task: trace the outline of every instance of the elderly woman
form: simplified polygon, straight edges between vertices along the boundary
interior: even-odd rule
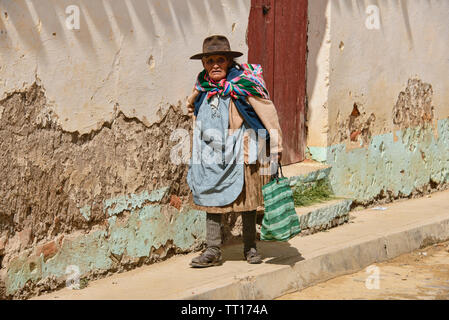
[[[250,152],[254,135],[249,134],[251,128],[257,135],[257,141],[270,141],[270,150],[263,156],[271,155],[270,159],[279,161],[282,150],[282,138],[277,113],[265,87],[260,66],[256,65],[237,64],[234,59],[243,53],[231,51],[228,38],[216,35],[204,39],[203,52],[192,56],[191,59],[201,59],[204,69],[198,76],[193,94],[188,98],[187,106],[194,119],[194,135],[191,161],[187,178],[188,183],[193,195],[193,207],[206,212],[206,238],[207,248],[201,255],[194,258],[189,265],[193,267],[207,267],[222,264],[221,249],[221,218],[224,213],[237,212],[241,213],[243,228],[243,255],[249,264],[261,263],[262,259],[256,248],[256,212],[263,210],[263,199],[261,187],[270,180],[269,171],[260,170],[270,165],[266,160],[264,165],[260,155],[264,149],[259,147],[257,152]]]

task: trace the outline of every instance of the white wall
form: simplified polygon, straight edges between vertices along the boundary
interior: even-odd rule
[[[348,118],[353,108],[354,102],[359,102],[368,113],[375,113],[376,119],[372,134],[380,134],[393,131],[392,111],[398,99],[399,93],[405,90],[409,79],[416,78],[431,85],[433,89],[433,98],[432,103],[435,108],[435,121],[449,116],[449,1],[443,0],[338,0],[332,2],[331,38],[332,38],[331,50],[329,100],[330,145],[339,128],[338,112],[342,120]],[[369,15],[366,11],[371,4],[379,7],[380,29],[367,29],[366,24]]]
[[[395,131],[392,119],[392,111],[398,99],[399,94],[406,89],[408,80],[415,78],[433,87],[432,104],[435,108],[435,121],[449,116],[449,0],[314,0],[309,2],[308,57],[307,85],[308,105],[308,147],[323,147],[339,143],[342,131],[347,130],[341,126],[347,123],[355,102],[365,113],[366,121],[373,112],[376,118],[370,129],[374,135]],[[379,9],[379,28],[369,29],[366,22],[374,15],[366,10],[373,5]]]
[[[47,100],[55,110],[63,130],[85,133],[100,127],[102,123],[113,118],[115,105],[129,117],[137,117],[148,125],[158,122],[170,105],[178,105],[192,90],[196,75],[202,68],[200,62],[188,60],[190,56],[201,51],[203,39],[212,34],[223,34],[231,41],[231,48],[246,53],[239,61],[245,61],[247,50],[245,39],[251,0],[222,0],[218,1],[200,0],[83,0],[1,0],[0,5],[0,101],[9,93],[26,88],[38,79],[46,91]],[[66,26],[66,8],[70,5],[77,5],[80,10],[80,30],[69,30]]]

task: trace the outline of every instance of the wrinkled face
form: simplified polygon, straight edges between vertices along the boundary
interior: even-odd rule
[[[228,68],[231,63],[231,59],[224,55],[210,55],[212,56],[203,57],[202,59],[203,65],[209,76],[212,80],[217,82],[225,78],[227,74]]]

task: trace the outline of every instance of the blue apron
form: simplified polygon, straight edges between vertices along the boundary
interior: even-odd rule
[[[187,182],[192,192],[194,203],[203,206],[224,206],[230,204],[235,201],[242,191],[244,183],[244,167],[243,144],[243,136],[247,126],[244,122],[241,128],[229,135],[229,110],[230,96],[222,96],[214,95],[209,103],[205,98],[197,115],[193,137],[192,157],[190,163],[187,178]]]

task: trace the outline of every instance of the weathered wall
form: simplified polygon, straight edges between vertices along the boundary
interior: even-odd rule
[[[171,163],[170,153],[179,140],[169,138],[175,129],[191,129],[183,102],[192,89],[196,75],[201,69],[200,62],[187,59],[193,54],[201,51],[203,38],[211,34],[224,34],[229,38],[232,48],[247,53],[245,38],[250,1],[226,0],[212,2],[205,0],[171,1],[137,0],[85,1],[19,1],[5,0],[0,2],[0,162],[2,177],[0,185],[0,297],[23,297],[65,285],[69,266],[75,266],[83,278],[89,278],[159,260],[173,254],[199,249],[204,240],[205,213],[191,210],[188,204],[189,191],[186,182],[186,166]],[[80,10],[80,30],[69,30],[66,26],[66,7],[77,4]]]
[[[46,0],[1,0],[0,5],[0,169],[4,178],[0,184],[0,296],[21,297],[65,285],[69,265],[76,266],[84,279],[158,260],[177,252],[186,252],[200,246],[204,238],[204,213],[191,210],[187,204],[186,167],[169,162],[170,150],[177,142],[169,140],[173,129],[190,127],[182,102],[191,90],[195,76],[200,70],[199,62],[187,60],[190,55],[200,51],[203,38],[214,33],[226,34],[234,49],[247,53],[245,39],[250,0],[205,0],[167,1],[137,0],[84,1]],[[420,1],[309,0],[309,49],[307,70],[308,124],[308,150],[312,158],[331,164],[330,181],[336,194],[350,197],[361,203],[406,196],[449,185],[449,135],[448,30],[449,3],[444,0]],[[81,22],[80,30],[68,30],[65,25],[67,5],[79,5]],[[380,29],[366,28],[366,7],[373,4],[380,9]],[[236,216],[226,217],[236,224]]]
[[[409,80],[418,79],[429,86],[434,94],[426,96],[418,94],[417,99],[430,99],[435,109],[431,122],[436,126],[435,120],[449,117],[449,83],[446,78],[449,68],[448,51],[449,35],[447,21],[449,14],[449,3],[443,0],[421,1],[332,1],[331,35],[332,34],[330,73],[329,106],[334,106],[329,109],[329,145],[343,142],[349,130],[347,126],[342,126],[350,116],[356,104],[367,122],[371,114],[375,115],[370,130],[373,135],[389,132],[398,129],[393,121],[393,110],[398,100],[398,96],[409,86]],[[366,25],[369,15],[365,12],[369,5],[375,5],[379,9],[380,29],[368,29]],[[415,126],[419,123],[411,123],[407,126]]]
[[[336,0],[334,1],[310,1],[311,11],[318,19],[309,23],[309,44],[320,41],[322,45],[318,54],[309,53],[308,65],[312,67],[328,55],[328,65],[323,64],[316,77],[313,68],[309,67],[307,77],[326,79],[312,87],[308,86],[310,113],[327,115],[327,123],[322,125],[315,119],[315,133],[309,131],[309,150],[311,157],[334,166],[330,175],[335,194],[351,197],[366,204],[379,198],[385,200],[424,192],[428,189],[443,188],[449,181],[449,127],[449,83],[446,78],[449,67],[449,28],[446,23],[449,16],[449,2],[442,0],[420,1],[399,1]],[[323,93],[315,89],[321,86]]]
[[[104,122],[113,120],[115,106],[128,117],[136,117],[148,125],[158,121],[167,111],[170,105],[178,105],[190,92],[201,62],[188,60],[189,56],[201,51],[203,38],[211,34],[224,34],[229,38],[233,49],[247,53],[245,39],[250,0],[226,0],[211,2],[207,0],[167,1],[145,0],[121,1],[42,0],[38,1],[4,0],[0,3],[2,14],[0,20],[0,56],[2,67],[0,71],[0,99],[4,98],[8,93],[32,85],[38,77],[46,91],[47,101],[54,107],[61,126],[64,130],[84,134],[100,128]],[[66,19],[72,16],[64,11],[71,5],[77,5],[80,10],[80,30],[69,30],[66,26]]]

